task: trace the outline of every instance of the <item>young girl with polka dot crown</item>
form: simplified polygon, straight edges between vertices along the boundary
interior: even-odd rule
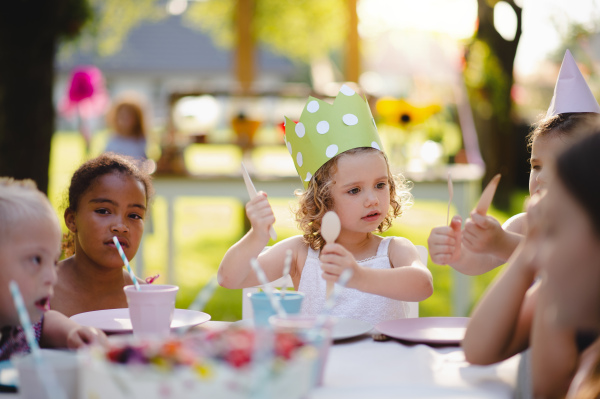
[[[123,287],[133,284],[113,241],[113,236],[117,237],[127,258],[131,260],[135,255],[139,246],[144,229],[144,222],[149,200],[152,194],[152,186],[149,175],[140,169],[128,158],[112,153],[106,153],[81,165],[73,175],[68,194],[68,205],[64,213],[65,222],[74,240],[75,254],[59,262],[57,270],[58,279],[51,307],[69,316],[88,311],[119,308],[128,307]]]
[[[428,298],[433,292],[431,273],[421,261],[414,245],[404,237],[382,237],[372,233],[385,231],[407,206],[412,198],[403,178],[391,175],[386,155],[380,150],[381,146],[374,121],[366,101],[345,84],[332,104],[310,97],[297,125],[286,117],[286,143],[297,170],[303,181],[305,191],[298,194],[299,206],[295,216],[304,235],[287,238],[264,251],[269,239],[269,228],[276,221],[265,192],[261,192],[245,206],[251,225],[250,231],[227,251],[220,265],[218,274],[219,282],[223,287],[234,289],[255,286],[260,283],[251,268],[250,259],[257,257],[270,282],[282,276],[286,251],[292,250],[291,275],[295,289],[305,293],[302,308],[303,314],[318,314],[326,301],[326,281],[335,282],[346,268],[352,269],[353,273],[346,290],[341,291],[331,315],[362,320],[373,323],[407,317],[407,307],[404,301],[417,302]],[[325,213],[332,210],[336,212],[341,222],[341,231],[335,243],[325,243],[320,233],[321,221]]]

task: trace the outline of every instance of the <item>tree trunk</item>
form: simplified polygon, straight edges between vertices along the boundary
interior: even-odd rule
[[[493,23],[494,16],[492,3],[487,0],[477,0],[479,27],[474,40],[484,42],[490,49],[490,55],[483,63],[497,63],[498,68],[488,67],[487,72],[500,69],[496,76],[487,76],[483,85],[476,88],[471,87],[472,105],[482,100],[488,101],[492,111],[489,116],[478,112],[478,107],[474,106],[474,113],[482,155],[486,164],[485,184],[497,173],[502,173],[502,179],[494,201],[495,205],[506,210],[510,204],[510,194],[515,187],[518,153],[514,147],[518,130],[512,115],[512,101],[511,92],[514,81],[513,73],[514,61],[521,33],[521,8],[516,5],[513,0],[505,0],[510,4],[517,16],[517,29],[515,37],[512,41],[505,40],[496,30]],[[524,138],[521,145],[525,146]]]
[[[54,130],[54,110],[52,98],[53,86],[54,61],[57,37],[56,30],[56,18],[61,0],[19,0],[13,1],[0,12],[0,176],[10,176],[18,179],[29,178],[36,182],[40,190],[47,192],[51,137]]]

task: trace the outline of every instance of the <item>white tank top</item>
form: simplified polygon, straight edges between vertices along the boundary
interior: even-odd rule
[[[374,326],[382,321],[406,318],[408,313],[408,303],[349,288],[342,288],[336,285],[335,289],[338,293],[337,302],[332,311],[332,316],[366,321]],[[306,261],[301,276],[298,291],[306,293],[302,303],[302,314],[315,315],[320,313],[324,305],[326,297],[326,282],[321,276],[321,270],[319,256],[320,251],[316,251],[309,247]],[[381,241],[375,256],[357,262],[359,266],[374,269],[389,269],[391,266],[388,255],[388,247],[393,237],[386,237]]]

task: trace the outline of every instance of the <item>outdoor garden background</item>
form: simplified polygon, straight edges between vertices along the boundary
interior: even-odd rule
[[[88,119],[66,118],[56,113],[74,67],[83,63],[97,65],[104,72],[108,94],[112,97],[127,89],[141,91],[148,99],[152,114],[149,156],[159,162],[165,148],[176,143],[189,173],[239,173],[239,163],[244,156],[230,124],[219,122],[201,133],[177,128],[173,95],[179,92],[227,92],[233,99],[283,87],[303,88],[297,92],[328,96],[345,81],[358,82],[368,95],[392,162],[401,170],[417,159],[425,170],[452,163],[477,161],[465,154],[465,124],[460,122],[460,106],[467,103],[485,167],[482,184],[499,171],[504,175],[491,214],[501,222],[522,210],[527,193],[527,156],[525,138],[530,126],[547,108],[564,51],[570,48],[594,92],[598,92],[598,63],[600,59],[598,4],[593,0],[579,0],[567,5],[554,1],[425,0],[421,2],[395,0],[48,0],[42,5],[32,0],[14,1],[0,16],[0,175],[34,179],[62,216],[66,191],[71,174],[83,161],[101,153],[109,133],[101,116]],[[175,208],[175,282],[180,286],[177,307],[188,307],[196,294],[215,274],[224,252],[244,234],[243,204],[231,198],[179,198]],[[405,236],[415,244],[425,245],[431,228],[446,223],[447,196],[436,201],[419,201],[384,234]],[[167,248],[165,200],[159,196],[151,203],[152,227],[146,231],[143,252],[145,277],[159,272],[166,279]],[[160,40],[175,24],[211,51],[204,56],[191,44],[183,51],[199,53],[206,68],[176,69],[186,62],[159,53]],[[451,268],[428,263],[434,277],[434,295],[420,304],[420,316],[445,316],[453,314]],[[286,156],[278,124],[284,115],[264,115],[251,154],[257,160]],[[241,290],[218,289],[205,309],[216,321],[241,319]],[[287,201],[273,199],[279,240],[298,233]],[[165,62],[155,70],[118,69],[144,50]],[[501,268],[471,279],[473,304]],[[437,152],[434,160],[422,158],[407,149],[430,142]],[[156,28],[163,36],[153,36],[145,50],[139,40]],[[93,137],[88,151],[81,134],[83,126],[91,130]],[[142,84],[144,75],[157,82],[150,89]],[[169,86],[168,79],[180,76],[186,78]],[[387,108],[377,101],[386,98],[393,102]],[[409,114],[410,124],[401,116]]]

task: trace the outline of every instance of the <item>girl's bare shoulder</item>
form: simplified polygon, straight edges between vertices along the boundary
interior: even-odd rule
[[[393,267],[404,266],[411,265],[413,261],[420,260],[420,257],[416,247],[411,241],[404,237],[400,237],[394,236],[391,240],[388,250],[388,254]]]
[[[526,231],[526,213],[523,212],[510,217],[502,226],[505,231],[524,235]]]

